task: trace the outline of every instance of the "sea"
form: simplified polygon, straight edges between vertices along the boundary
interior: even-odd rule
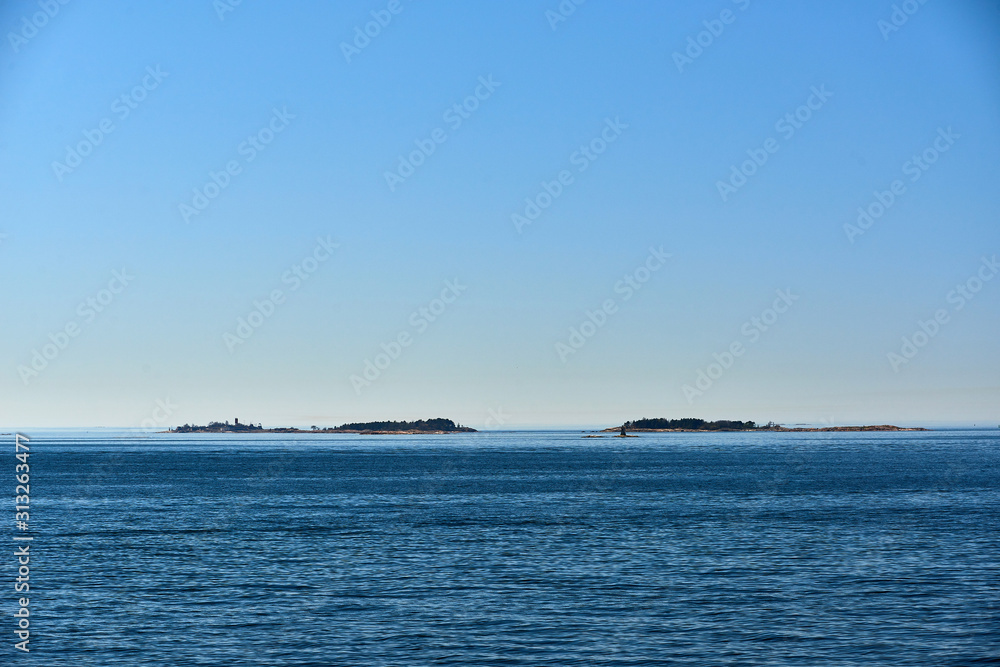
[[[165,434],[99,429],[87,431],[20,431],[30,439],[30,516],[22,527],[14,524],[15,467],[13,434],[3,434],[8,521],[0,565],[2,664],[51,667],[168,666],[388,666],[891,665],[966,666],[1000,664],[1000,429],[848,433],[659,433],[630,438],[585,438],[582,431],[487,432],[449,435]],[[29,592],[14,592],[19,566],[14,548],[29,544]],[[22,596],[30,615],[28,652],[15,648]]]

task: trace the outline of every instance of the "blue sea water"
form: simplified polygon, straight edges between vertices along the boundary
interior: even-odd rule
[[[14,651],[15,558],[3,556],[3,632],[9,664],[63,667],[162,665],[505,665],[971,665],[1000,663],[1000,430],[916,433],[651,434],[629,439],[583,439],[580,432],[479,433],[446,436],[170,435],[103,431],[26,433],[31,439],[31,653]],[[13,437],[4,457],[13,472]]]

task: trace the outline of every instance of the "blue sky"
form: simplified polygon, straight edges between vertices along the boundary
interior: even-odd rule
[[[238,417],[271,425],[331,425],[353,420],[447,416],[477,428],[614,424],[644,416],[728,418],[818,423],[996,423],[1000,386],[1000,286],[989,261],[1000,252],[998,166],[1000,151],[1000,10],[995,2],[968,1],[797,3],[731,2],[584,2],[557,22],[558,2],[241,3],[227,11],[204,1],[52,5],[9,1],[0,11],[0,275],[1,423],[6,426],[168,425]],[[867,229],[844,229],[879,198],[891,203]],[[761,153],[740,188],[720,194],[719,182]],[[390,188],[385,177],[420,145],[413,173]],[[387,15],[368,41],[345,57],[359,27]],[[511,215],[525,215],[528,198],[547,205],[530,224],[516,226]],[[85,154],[70,171],[66,153],[82,144]],[[775,124],[798,112],[794,133]],[[208,202],[195,216],[181,207]],[[925,151],[934,164],[913,165]],[[263,303],[278,289],[282,303]]]

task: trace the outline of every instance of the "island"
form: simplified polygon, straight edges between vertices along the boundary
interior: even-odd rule
[[[781,432],[838,432],[889,431],[928,431],[924,428],[907,428],[889,425],[855,426],[822,427],[812,428],[788,428],[772,422],[760,426],[752,421],[731,421],[727,420],[711,421],[694,418],[673,419],[657,418],[653,419],[645,418],[626,422],[620,426],[605,429],[601,432],[610,432],[619,431],[623,434],[628,431],[637,432],[735,432],[758,431]]]
[[[437,418],[411,422],[401,421],[387,421],[356,423],[350,423],[335,427],[320,428],[314,425],[309,429],[287,428],[264,428],[258,423],[257,425],[242,423],[236,418],[234,423],[224,422],[211,422],[206,426],[191,425],[187,424],[170,429],[166,433],[332,433],[351,433],[367,435],[394,434],[443,434],[476,432],[476,429],[460,425],[449,419]]]
[[[395,421],[357,423],[346,424],[330,429],[325,432],[357,433],[364,434],[436,434],[468,432],[476,432],[476,429],[457,424],[450,419],[436,418],[435,419],[421,420],[413,422]]]

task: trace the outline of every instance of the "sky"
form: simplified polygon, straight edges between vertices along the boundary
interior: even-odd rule
[[[0,427],[157,427],[239,418],[269,426],[329,426],[351,421],[447,417],[477,429],[609,426],[644,417],[692,417],[838,425],[868,423],[943,424],[1000,423],[1000,283],[996,258],[1000,251],[1000,4],[978,0],[808,3],[719,0],[686,3],[531,0],[486,3],[385,0],[350,2],[15,2],[0,7]]]

